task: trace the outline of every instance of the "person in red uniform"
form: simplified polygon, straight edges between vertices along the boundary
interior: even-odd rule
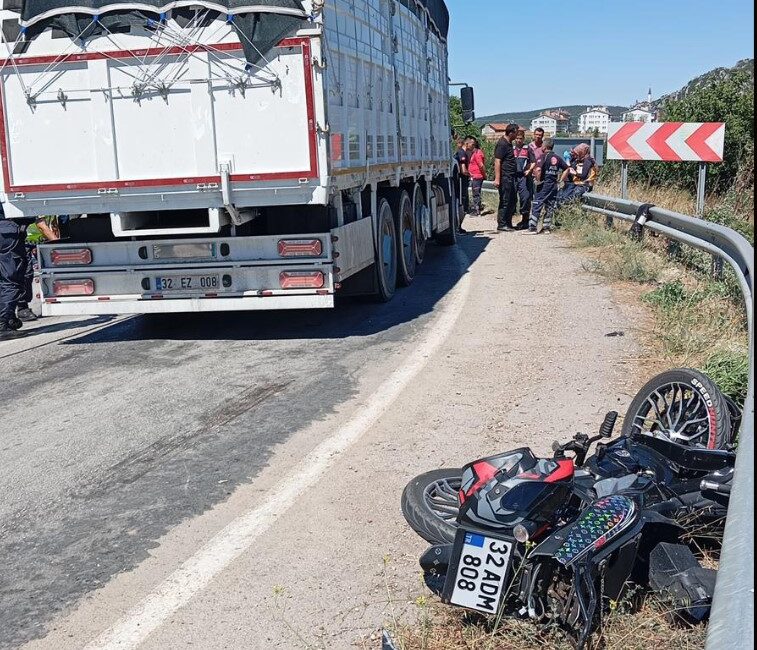
[[[515,182],[518,200],[520,204],[519,210],[521,217],[520,223],[515,226],[515,230],[523,230],[527,229],[531,210],[532,188],[533,190],[532,178],[532,174],[536,164],[535,156],[531,148],[524,145],[525,137],[523,130],[517,132],[514,144],[513,151],[516,162],[516,167]]]
[[[542,180],[537,176],[540,170],[545,157],[545,151],[543,146],[544,138],[544,129],[538,126],[533,133],[533,141],[528,145],[534,155],[535,161],[535,166],[531,182],[531,194],[534,198],[541,188]]]

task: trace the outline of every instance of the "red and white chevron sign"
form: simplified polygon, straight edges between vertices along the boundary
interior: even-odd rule
[[[658,123],[626,122],[609,124],[607,158],[619,160],[650,160],[676,162],[681,161],[723,162],[725,123],[698,123],[664,122]]]

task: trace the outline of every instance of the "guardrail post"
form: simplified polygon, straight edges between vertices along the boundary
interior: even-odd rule
[[[624,159],[621,163],[621,199],[628,199],[628,161]]]
[[[697,187],[696,207],[696,211],[695,213],[697,217],[702,217],[704,213],[706,185],[706,162],[700,162],[699,167]]]
[[[723,278],[724,265],[722,257],[712,255],[711,271],[711,275],[713,279],[718,280],[722,280]]]

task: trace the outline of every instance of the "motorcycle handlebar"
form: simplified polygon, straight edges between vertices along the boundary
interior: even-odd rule
[[[724,495],[730,495],[731,491],[731,484],[726,484],[720,483],[713,481],[703,480],[700,484],[700,491],[709,491]]]
[[[618,416],[618,411],[610,411],[606,415],[600,428],[599,435],[595,437],[591,438],[581,433],[577,434],[572,441],[562,444],[558,441],[552,442],[552,449],[556,458],[562,457],[566,451],[571,451],[576,453],[576,465],[582,465],[591,446],[600,440],[612,437]]]
[[[614,429],[618,416],[618,411],[609,411],[606,415],[602,424],[600,428],[600,437],[604,438],[608,438],[612,437]]]

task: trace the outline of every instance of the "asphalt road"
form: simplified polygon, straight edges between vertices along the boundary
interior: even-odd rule
[[[30,334],[25,352],[14,340],[13,354],[1,359],[2,431],[0,438],[0,530],[0,638],[5,648],[44,634],[51,618],[117,573],[135,567],[168,529],[222,501],[241,483],[247,482],[267,464],[275,446],[313,421],[327,417],[338,405],[351,397],[366,373],[378,378],[391,369],[395,355],[416,330],[424,328],[437,302],[461,276],[458,260],[450,250],[432,247],[414,286],[399,293],[390,306],[349,299],[332,311],[134,317],[92,332],[37,347]]]
[[[461,252],[430,246],[415,283],[386,306],[348,299],[335,310],[42,322],[33,336],[0,344],[0,443],[0,647],[82,648],[125,619],[132,627],[125,643],[106,641],[92,647],[201,648],[325,648],[376,647],[370,636],[386,621],[400,616],[396,602],[411,603],[418,594],[417,558],[424,545],[402,522],[398,505],[401,488],[413,474],[529,443],[544,452],[552,439],[600,424],[604,411],[628,400],[629,366],[620,360],[634,351],[629,312],[613,300],[611,291],[583,272],[582,261],[556,239],[494,234],[487,220],[474,222],[480,233],[462,238]],[[277,489],[311,468],[303,465],[320,443],[374,407],[377,415],[308,487],[270,517],[264,534],[230,554],[231,559],[177,601],[171,577],[238,520],[273,502]],[[139,613],[145,596],[167,592],[180,606],[165,610],[149,637],[138,631],[148,620]],[[407,386],[389,399],[395,377],[404,372]],[[446,317],[449,337],[438,335]],[[619,329],[629,333],[626,337],[606,337]]]

